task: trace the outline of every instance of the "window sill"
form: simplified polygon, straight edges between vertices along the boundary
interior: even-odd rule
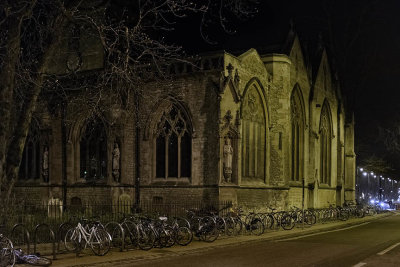
[[[289,186],[292,187],[302,187],[303,184],[302,181],[295,181],[291,180],[290,182],[289,180]],[[304,185],[305,187],[307,186],[305,185]]]
[[[320,184],[319,187],[321,189],[337,190],[336,189],[336,187],[332,187],[328,184]]]
[[[169,177],[171,178],[155,178],[153,179],[151,184],[154,185],[161,185],[170,186],[187,185],[191,185],[191,183],[190,178],[184,177],[179,178],[175,178]]]
[[[20,185],[26,186],[29,185],[47,185],[50,183],[46,182],[42,181],[44,180],[38,179],[30,179],[28,180],[17,180],[16,184],[17,186]]]
[[[265,180],[260,179],[248,178],[242,178],[240,185],[241,186],[267,186],[267,184],[263,181]]]
[[[79,178],[78,181],[75,182],[75,184],[106,184],[107,180],[106,178],[96,179],[91,179]]]

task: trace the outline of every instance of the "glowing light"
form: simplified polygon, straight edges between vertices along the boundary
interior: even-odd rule
[[[362,171],[365,170],[363,168],[359,168],[361,172]]]
[[[367,176],[367,172],[363,172],[363,175],[366,176]]]

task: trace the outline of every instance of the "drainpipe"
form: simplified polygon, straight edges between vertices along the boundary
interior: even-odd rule
[[[136,114],[135,119],[136,117],[135,124],[136,129],[135,142],[136,146],[135,153],[135,162],[136,168],[135,174],[136,172],[135,183],[135,200],[136,212],[140,212],[140,129],[139,108],[140,103],[139,99],[139,95],[137,92],[135,95]]]
[[[66,144],[67,140],[66,133],[66,124],[65,120],[66,116],[66,104],[65,99],[62,104],[61,124],[62,128],[62,187],[63,207],[63,211],[67,210],[66,209],[67,199],[67,178],[66,167],[67,161]]]

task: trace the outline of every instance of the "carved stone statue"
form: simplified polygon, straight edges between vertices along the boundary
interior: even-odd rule
[[[119,182],[120,174],[120,152],[119,148],[118,143],[114,143],[114,148],[112,154],[112,172],[114,179],[115,182]]]
[[[46,145],[44,148],[42,164],[42,173],[44,182],[46,182],[46,184],[49,180],[49,153],[48,148]]]
[[[231,145],[231,139],[226,137],[225,142],[223,149],[223,174],[226,182],[230,183],[231,182],[232,172],[232,164],[233,152],[233,148]]]

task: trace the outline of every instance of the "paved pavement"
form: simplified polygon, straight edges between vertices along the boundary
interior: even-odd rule
[[[92,255],[90,250],[85,251],[78,257],[74,254],[64,254],[58,255],[58,259],[53,261],[53,266],[111,266],[115,267],[120,266],[131,266],[135,265],[150,266],[160,261],[163,262],[172,259],[176,259],[193,258],[201,254],[209,254],[217,250],[224,250],[235,249],[235,247],[245,247],[256,246],[258,242],[285,240],[295,240],[301,237],[318,235],[324,232],[331,231],[333,232],[340,229],[348,227],[351,228],[395,214],[392,212],[382,214],[358,219],[351,219],[345,222],[335,222],[324,224],[318,224],[311,227],[306,227],[303,229],[299,227],[289,231],[280,230],[267,232],[261,236],[244,235],[233,237],[223,237],[212,243],[207,243],[198,241],[194,241],[186,247],[176,246],[169,248],[157,249],[153,249],[149,251],[133,250],[120,252],[116,249],[109,252],[106,256],[100,257]],[[373,262],[375,259],[372,257],[369,261]],[[398,248],[400,253],[400,245]]]

